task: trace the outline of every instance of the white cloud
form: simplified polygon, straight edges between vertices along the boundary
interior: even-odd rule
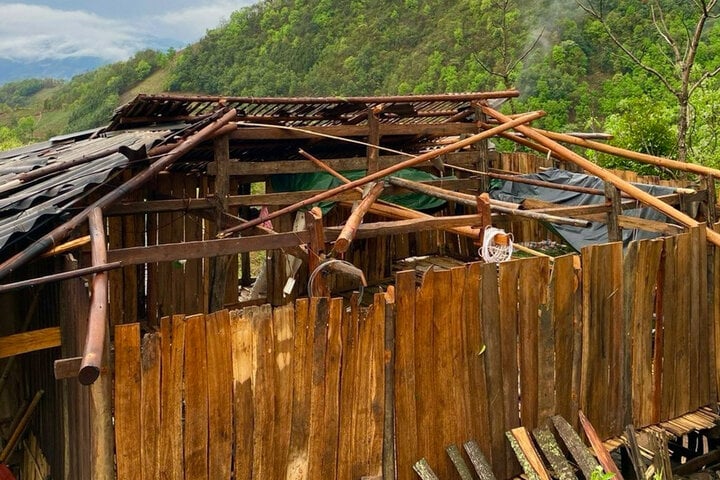
[[[142,40],[135,29],[129,24],[81,11],[60,10],[45,6],[14,3],[12,4],[0,4],[0,58],[16,60],[39,60],[89,56],[111,61],[121,60],[129,57],[136,51],[142,49]]]
[[[194,3],[194,5],[179,9],[170,10],[151,19],[157,35],[178,39],[185,43],[189,43],[200,39],[208,29],[217,27],[225,20],[229,20],[231,13],[244,7],[256,3],[257,0],[220,0],[202,4]]]

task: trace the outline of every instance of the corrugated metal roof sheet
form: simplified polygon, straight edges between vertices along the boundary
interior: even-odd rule
[[[256,122],[299,127],[343,125],[360,125],[367,122],[367,112],[370,108],[377,113],[380,123],[425,124],[441,123],[466,110],[471,109],[474,101],[486,101],[495,108],[507,99],[518,95],[515,91],[501,92],[482,92],[458,94],[415,95],[372,97],[307,97],[289,98],[210,96],[175,94],[141,95],[116,110],[107,130],[116,130],[175,121],[194,121],[209,115],[221,106],[235,108],[238,113],[238,121]]]
[[[46,219],[61,214],[83,197],[90,187],[105,182],[114,170],[129,165],[128,157],[115,151],[121,147],[137,150],[144,147],[149,149],[154,142],[164,137],[165,132],[127,132],[114,135],[53,146],[46,142],[5,153],[0,159],[0,248],[4,248],[14,238],[39,227]],[[68,163],[68,167],[32,180],[24,181],[26,174],[40,168]],[[96,156],[104,152],[108,153],[86,163],[74,164],[80,159]]]

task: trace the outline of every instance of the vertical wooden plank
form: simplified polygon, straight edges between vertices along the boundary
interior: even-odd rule
[[[415,402],[416,386],[414,355],[415,349],[415,300],[416,292],[414,271],[403,271],[396,274],[395,288],[396,292],[396,299],[395,394],[395,413],[397,457],[397,480],[410,480],[414,478],[413,463],[418,458],[417,441],[416,406]]]
[[[581,387],[584,402],[581,408],[592,420],[603,438],[621,433],[623,427],[621,423],[624,418],[624,406],[621,401],[624,397],[625,367],[622,360],[624,338],[623,317],[622,312],[623,302],[622,279],[622,243],[614,243],[587,247],[582,250],[583,262],[583,357]],[[601,384],[605,388],[598,388]]]
[[[677,256],[676,275],[679,280],[675,297],[677,304],[676,317],[671,320],[677,325],[675,331],[677,348],[675,359],[678,374],[675,378],[675,417],[690,412],[691,402],[690,392],[691,384],[691,379],[695,374],[690,371],[690,339],[690,329],[693,322],[691,318],[693,313],[692,300],[692,288],[697,286],[697,276],[693,272],[696,268],[687,260],[691,258],[692,244],[691,233],[685,233],[677,237],[677,245],[676,252]],[[666,295],[671,292],[666,291]]]
[[[518,340],[518,303],[519,299],[518,292],[518,286],[519,274],[522,260],[513,260],[499,264],[499,296],[500,328],[500,343],[503,374],[503,405],[505,421],[504,431],[520,426],[520,421],[517,400],[519,389]],[[515,457],[510,450],[506,450],[506,468],[508,474],[519,473],[519,465]]]
[[[307,479],[307,473],[310,408],[310,369],[308,360],[309,350],[308,345],[312,343],[312,335],[313,329],[309,327],[309,299],[298,299],[295,304],[295,328],[293,352],[294,357],[292,366],[293,380],[292,414],[289,451],[288,450],[286,477],[289,480]]]
[[[182,311],[175,309],[173,302],[173,289],[172,278],[173,264],[170,262],[161,262],[157,264],[157,305],[159,317],[182,313]],[[157,244],[171,243],[173,240],[173,223],[178,219],[178,214],[170,213],[161,213],[157,215]],[[158,176],[157,185],[157,193],[159,197],[168,196],[172,196],[172,187],[169,174],[163,174]]]
[[[113,325],[116,324],[126,323],[124,319],[124,308],[123,304],[124,294],[123,273],[124,269],[112,269],[108,273],[109,290],[108,288],[109,318]],[[122,227],[123,223],[122,217],[109,217],[107,220],[107,231],[108,245],[109,249],[118,249],[123,247]]]
[[[436,440],[432,452],[425,453],[438,475],[443,478],[448,477],[454,470],[453,464],[447,456],[445,450],[447,445],[460,443],[467,439],[464,427],[468,421],[462,399],[460,382],[463,377],[460,361],[462,357],[462,327],[460,321],[464,288],[464,266],[450,270],[442,270],[435,272],[432,315],[434,338],[432,348],[434,386],[432,390],[433,408],[431,416],[435,418],[434,436]]]
[[[208,475],[209,479],[231,478],[233,445],[233,388],[230,317],[226,309],[207,316],[206,327],[208,408],[209,417],[208,468]]]
[[[187,259],[184,264],[184,282],[185,313],[201,313],[206,312],[206,308],[207,302],[204,302],[203,289],[203,273],[202,271],[204,259]],[[196,215],[186,215],[184,222],[184,240],[186,242],[203,240],[203,222],[202,218]],[[192,199],[197,197],[197,190],[200,184],[199,177],[194,175],[185,175],[183,178],[183,198]]]
[[[661,421],[676,417],[675,411],[676,377],[684,374],[679,369],[677,360],[678,350],[678,331],[679,326],[677,310],[679,306],[676,295],[678,284],[682,281],[677,276],[677,266],[678,262],[677,251],[677,236],[664,238],[662,290],[663,294],[662,303],[662,323],[664,327],[664,357],[662,363],[662,372]]]
[[[185,403],[184,420],[185,436],[184,441],[185,463],[185,478],[202,479],[208,479],[208,382],[207,369],[205,316],[200,314],[187,317],[186,321],[185,352],[185,390],[184,395]]]
[[[274,453],[275,460],[274,471],[275,478],[285,477],[289,450],[292,424],[293,386],[294,356],[293,347],[295,338],[295,303],[290,303],[284,306],[274,309],[273,316],[274,346],[275,354],[275,391],[276,405],[275,436],[272,449]]]
[[[466,286],[464,296],[464,316],[462,324],[462,333],[464,340],[464,358],[466,385],[464,391],[468,404],[468,423],[469,433],[465,437],[476,439],[483,451],[488,452],[492,450],[490,423],[490,411],[488,405],[488,391],[485,370],[485,352],[487,347],[482,328],[482,313],[485,308],[482,298],[482,264],[478,262],[466,266]]]
[[[161,418],[160,388],[161,382],[161,337],[159,333],[147,334],[143,339],[141,357],[141,403],[140,407],[141,441],[140,453],[142,462],[140,479],[147,480],[159,478],[159,460],[160,454],[159,450]]]
[[[653,338],[655,299],[654,293],[657,285],[662,249],[662,241],[645,241],[630,243],[624,262],[624,283],[625,287],[624,312],[630,328],[631,376],[631,385],[632,417],[634,425],[643,426],[659,421],[654,411],[654,384],[652,367],[653,363]]]
[[[233,469],[236,478],[252,478],[254,421],[252,382],[253,366],[253,339],[252,328],[249,317],[242,312],[235,310],[230,312],[230,324],[232,343],[231,347],[232,357],[233,385],[234,450],[233,460],[234,464]]]
[[[382,442],[384,414],[384,323],[385,301],[384,295],[376,293],[372,309],[366,311],[359,325],[359,350],[358,362],[365,362],[366,368],[361,367],[356,370],[359,374],[358,388],[359,392],[357,413],[358,419],[354,434],[355,439],[354,458],[356,459],[351,478],[371,477],[380,475],[382,470]]]
[[[308,473],[309,478],[319,478],[322,466],[323,440],[324,424],[323,426],[325,393],[325,358],[327,346],[327,335],[329,308],[328,298],[324,297],[311,298],[309,320],[314,331],[312,347],[310,358],[312,369],[310,400],[310,419]]]
[[[115,414],[116,458],[117,475],[119,479],[127,479],[134,478],[141,461],[140,451],[137,447],[137,443],[141,436],[140,414],[139,416],[141,392],[140,339],[139,324],[116,325],[115,330],[115,369],[116,373]]]
[[[717,399],[710,397],[710,370],[709,365],[710,351],[708,339],[712,337],[708,319],[709,312],[707,275],[708,265],[706,231],[705,226],[691,229],[692,243],[692,255],[691,260],[696,269],[697,283],[692,291],[694,298],[691,303],[693,310],[693,317],[695,321],[691,323],[690,339],[692,352],[690,369],[697,371],[697,385],[691,390],[697,394],[691,401],[690,409],[694,410]]]
[[[357,420],[356,410],[360,393],[358,389],[360,362],[358,341],[359,329],[359,317],[358,296],[354,295],[350,301],[351,309],[345,311],[342,326],[342,355],[340,395],[340,410],[342,414],[340,422],[337,478],[351,478],[355,458],[354,445]]]
[[[322,426],[324,431],[321,440],[323,445],[322,460],[319,478],[332,479],[337,473],[339,428],[340,416],[340,389],[341,367],[342,345],[341,330],[343,314],[343,298],[337,298],[330,300],[327,331],[327,344],[325,362],[325,382],[324,409]]]
[[[429,458],[429,462],[435,465],[444,457],[444,449],[439,453],[435,451],[437,435],[434,419],[434,395],[436,378],[434,368],[433,347],[435,332],[433,321],[433,302],[435,277],[437,272],[432,269],[424,274],[421,287],[417,290],[416,301],[415,320],[416,324],[415,341],[416,409],[416,421],[418,437],[417,443],[418,453],[423,457]]]
[[[482,264],[482,324],[485,350],[483,354],[488,392],[495,392],[489,395],[488,404],[488,410],[493,413],[489,416],[490,423],[492,448],[488,450],[493,471],[498,478],[508,478],[506,461],[507,447],[504,436],[506,421],[504,402],[503,380],[504,374],[511,374],[504,371],[500,325],[500,308],[498,268],[497,264]]]
[[[274,396],[275,382],[275,367],[274,338],[271,306],[266,304],[260,307],[251,307],[250,310],[255,312],[252,316],[251,323],[253,330],[253,372],[252,376],[254,412],[253,457],[253,478],[272,478],[273,462],[273,455],[272,448],[275,431],[275,400]]]
[[[521,408],[521,416],[523,424],[526,428],[535,428],[538,424],[539,392],[539,360],[540,350],[538,345],[540,336],[539,327],[539,313],[546,297],[549,268],[549,261],[547,257],[535,257],[522,260],[519,264],[520,268],[518,278],[523,280],[519,283],[518,296],[518,325]]]
[[[161,408],[161,430],[160,449],[161,475],[171,480],[184,480],[184,459],[183,400],[184,359],[185,347],[185,318],[181,315],[174,315],[171,322],[166,318],[161,319],[163,354],[163,366],[161,374],[162,392],[161,397],[163,401]],[[172,335],[166,335],[167,331],[172,331]]]

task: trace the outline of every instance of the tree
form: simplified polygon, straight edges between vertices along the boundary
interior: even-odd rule
[[[703,66],[697,62],[699,54],[710,48],[706,33],[709,22],[720,15],[718,0],[693,0],[685,2],[677,2],[669,0],[637,0],[630,2],[619,2],[615,8],[608,8],[609,2],[602,0],[575,0],[579,7],[601,24],[604,31],[612,42],[631,63],[647,72],[654,77],[675,97],[677,104],[677,156],[679,161],[688,161],[688,140],[691,119],[690,102],[693,95],[707,80],[720,72],[720,64],[716,61]],[[655,39],[646,35],[637,36],[648,23],[653,27]]]
[[[483,5],[486,33],[487,37],[483,39],[483,47],[482,51],[474,55],[475,59],[486,72],[499,80],[502,89],[513,89],[518,68],[521,64],[536,47],[543,35],[544,30],[540,31],[531,42],[527,41],[533,28],[530,15],[523,14],[519,4],[518,0],[484,0]]]

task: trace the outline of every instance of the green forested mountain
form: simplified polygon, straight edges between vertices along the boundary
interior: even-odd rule
[[[208,32],[202,40],[180,52],[141,52],[129,61],[101,68],[60,85],[53,82],[0,86],[0,148],[14,133],[15,143],[52,134],[98,126],[106,122],[113,108],[136,92],[179,91],[211,94],[268,96],[355,95],[473,91],[518,88],[523,95],[506,108],[514,111],[541,109],[549,113],[540,125],[559,130],[604,130],[615,134],[617,143],[640,151],[673,156],[678,153],[678,132],[686,128],[688,160],[714,164],[720,163],[719,138],[720,95],[715,74],[720,62],[720,27],[712,17],[720,11],[715,0],[679,3],[668,0],[442,0],[267,0],[234,13],[224,25]],[[684,110],[690,122],[681,124]],[[53,118],[51,129],[42,123]]]

